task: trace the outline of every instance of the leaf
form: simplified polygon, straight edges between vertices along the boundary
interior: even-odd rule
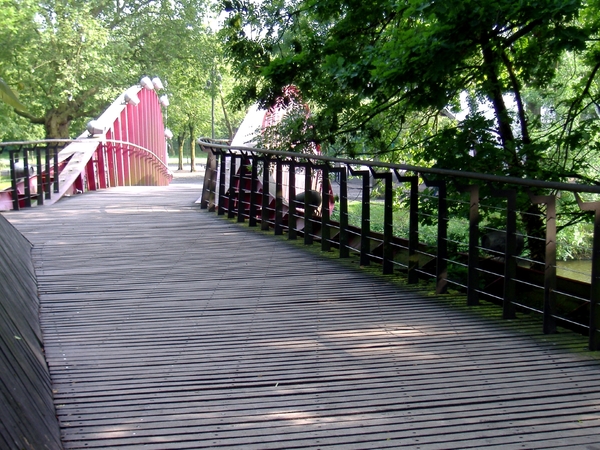
[[[24,112],[28,112],[27,108],[19,101],[17,96],[11,89],[4,81],[4,80],[0,78],[0,99],[10,106],[19,111]]]

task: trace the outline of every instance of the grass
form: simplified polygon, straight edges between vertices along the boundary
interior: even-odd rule
[[[196,164],[202,164],[202,165],[206,164],[207,160],[207,154],[203,152],[197,152],[196,155]],[[178,164],[179,160],[178,156],[169,156],[168,159],[168,164],[171,165],[176,165]],[[190,164],[190,157],[189,155],[185,155],[184,154],[183,161],[184,166],[189,166]]]
[[[462,251],[467,251],[468,235],[468,221],[465,219],[455,218],[451,218],[448,223],[448,239],[465,243],[457,250]],[[394,235],[399,237],[408,238],[409,234],[409,214],[407,210],[403,209],[396,209],[393,214],[393,231]],[[371,231],[382,233],[384,221],[384,202],[372,201],[371,204],[370,217]],[[419,224],[419,242],[433,246],[437,245],[437,225],[427,225]],[[360,227],[361,223],[361,217],[362,203],[359,201],[350,201],[348,207],[349,225]],[[332,220],[339,221],[339,207],[336,207],[332,215]]]
[[[562,230],[557,235],[557,259],[561,261],[576,260],[586,260],[591,258],[591,251],[593,243],[593,223],[578,223]],[[448,222],[449,252],[468,252],[469,228],[468,219],[452,217]],[[409,234],[409,214],[407,210],[398,208],[393,212],[393,231],[395,236],[407,238]],[[384,213],[384,202],[371,201],[371,231],[383,233]],[[432,246],[437,245],[437,225],[427,225],[419,224],[419,241],[424,244]],[[351,201],[348,205],[349,225],[360,227],[362,203],[358,201]],[[336,207],[332,215],[332,220],[339,221],[339,207]],[[486,226],[484,221],[481,226]]]

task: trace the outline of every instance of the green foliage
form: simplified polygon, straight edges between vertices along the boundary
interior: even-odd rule
[[[387,0],[365,3],[349,1],[308,1],[274,2],[259,6],[240,1],[225,2],[230,15],[230,25],[225,32],[230,56],[239,64],[239,75],[246,76],[244,88],[247,98],[257,96],[265,102],[272,102],[284,86],[294,83],[316,107],[315,123],[320,140],[327,141],[341,135],[352,135],[360,130],[383,151],[389,151],[391,145],[403,133],[397,133],[407,116],[428,111],[430,115],[456,102],[458,93],[466,90],[499,103],[498,94],[518,90],[523,82],[543,87],[554,77],[556,56],[568,49],[580,49],[585,45],[586,29],[571,25],[580,7],[579,2],[549,1],[542,2],[486,1],[481,0],[440,2],[408,1],[401,4]],[[502,122],[497,129],[502,140],[516,141]],[[390,116],[396,119],[396,129],[386,130],[382,123],[391,124]],[[510,121],[500,109],[496,118],[508,125]],[[260,33],[247,33],[252,28],[260,28]],[[519,75],[516,84],[511,77]]]
[[[590,259],[593,242],[593,225],[585,222],[579,222],[561,229],[557,234],[557,259],[564,261],[578,259]],[[465,215],[451,217],[448,221],[448,248],[451,255],[455,255],[459,252],[467,253],[468,249],[469,233],[469,224]],[[433,248],[437,245],[437,221],[436,217],[430,217],[429,213],[422,213],[420,217],[419,230],[419,242]],[[396,237],[407,238],[409,234],[409,216],[408,209],[398,205],[394,208],[393,223],[393,232]],[[383,202],[371,201],[371,230],[378,233],[383,233],[384,215],[384,207]],[[349,225],[360,228],[362,202],[350,200],[348,208]],[[483,233],[490,229],[500,229],[505,218],[500,214],[489,214],[480,224],[480,232]],[[337,206],[332,213],[332,220],[339,221],[339,209]]]
[[[600,17],[597,1],[563,0],[450,0],[436,3],[423,0],[358,2],[353,0],[299,0],[257,3],[240,0],[224,1],[230,24],[223,32],[228,54],[237,70],[241,98],[249,101],[256,98],[270,105],[284,86],[297,85],[314,112],[306,139],[322,145],[325,153],[518,177],[560,181],[575,180],[596,184],[600,151],[600,85],[596,79],[600,68]],[[539,217],[542,207],[526,206],[529,200],[525,195],[519,198],[522,225],[529,235],[543,236],[543,224]],[[529,249],[534,260],[543,254],[543,247]],[[482,199],[490,196],[489,186],[483,186]],[[459,121],[452,118],[461,109],[465,111]]]
[[[97,116],[127,87],[137,83],[143,75],[160,77],[173,93],[180,87],[187,93],[204,91],[207,68],[214,59],[216,42],[212,37],[213,33],[204,24],[209,4],[206,0],[152,1],[128,0],[124,2],[101,1],[95,2],[46,0],[40,3],[27,0],[0,0],[0,7],[3,12],[0,20],[0,76],[17,92],[22,103],[27,106],[28,112],[5,110],[0,118],[0,139],[26,139],[30,134],[24,120],[39,127],[38,137],[70,137],[72,128],[79,135],[89,119]],[[204,105],[211,103],[205,94],[202,98]],[[206,106],[201,120],[206,121]],[[194,120],[200,120],[195,112]]]
[[[593,225],[589,223],[578,223],[578,224],[564,228],[557,234],[557,258],[564,261],[582,259],[591,259],[593,242]]]
[[[458,243],[451,243],[452,251],[466,251],[468,240],[468,223],[465,219],[455,218],[451,218],[448,223],[448,239]],[[394,209],[393,222],[393,231],[395,237],[407,238],[409,234],[409,217],[408,210],[400,207]],[[371,217],[371,231],[378,233],[383,233],[384,221],[384,206],[383,202],[372,201],[370,213]],[[426,245],[433,247],[437,246],[437,224],[430,222],[427,224],[420,223],[419,228],[419,242]],[[360,228],[361,222],[362,203],[357,201],[350,201],[348,208],[349,225]],[[332,220],[339,221],[339,207],[332,212]]]

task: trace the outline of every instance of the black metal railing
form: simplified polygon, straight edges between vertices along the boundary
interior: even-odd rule
[[[446,293],[450,286],[465,291],[468,305],[477,305],[482,298],[502,304],[504,319],[514,318],[517,310],[542,314],[544,333],[554,333],[558,324],[573,327],[589,335],[589,349],[600,350],[600,201],[582,201],[581,196],[600,194],[600,186],[582,185],[386,163],[334,158],[318,155],[229,146],[201,141],[200,146],[209,154],[200,206],[253,226],[260,224],[263,230],[274,228],[275,235],[287,232],[290,240],[302,236],[307,245],[318,239],[324,252],[336,245],[343,259],[356,251],[362,265],[379,262],[385,275],[400,270],[406,274],[409,283],[417,283],[424,278],[434,279],[437,294]],[[582,211],[594,213],[593,243],[589,283],[564,279],[556,275],[557,199],[561,193],[573,193]],[[408,208],[408,226],[403,236],[393,230],[394,191],[402,191]],[[464,225],[468,230],[468,240],[461,243],[448,233],[450,209],[464,211]],[[349,179],[355,182],[361,206],[359,227],[349,222]],[[518,229],[518,216],[523,220],[537,220],[545,233],[535,236]],[[373,232],[372,208],[376,203],[383,206],[383,223],[377,232]],[[435,243],[428,245],[422,242],[424,223],[434,224]],[[336,179],[338,221],[331,220],[332,178]],[[544,255],[521,255],[524,242],[535,244],[536,239]],[[496,224],[483,225],[480,216],[485,207],[496,217]],[[380,184],[381,199],[373,200],[371,185],[374,181]],[[322,180],[317,197],[314,187],[315,173]],[[304,186],[297,186],[298,175],[304,176]],[[464,195],[448,195],[449,188]],[[305,191],[303,195],[296,195],[297,189]]]
[[[0,143],[0,156],[8,155],[8,167],[0,172],[1,179],[11,181],[8,189],[12,203],[12,209],[18,210],[24,207],[30,207],[35,204],[43,206],[44,200],[52,199],[52,193],[59,193],[59,183],[58,176],[59,168],[58,153],[71,141],[55,140],[47,140],[43,141],[21,142],[12,142]],[[6,188],[0,190],[6,192]]]

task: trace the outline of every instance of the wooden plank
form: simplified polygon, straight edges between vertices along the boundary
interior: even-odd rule
[[[59,429],[52,397],[50,377],[43,353],[41,328],[38,321],[39,309],[36,280],[30,254],[31,244],[0,214],[0,299],[0,405],[0,447],[8,449],[61,449]]]
[[[194,207],[198,186],[176,183],[167,188],[118,188],[66,199],[51,208],[15,213],[9,217],[35,245],[33,252],[41,297],[41,320],[64,448],[138,448],[151,449],[218,448],[246,449],[369,448],[591,448],[600,445],[599,361],[588,354],[568,353],[539,338],[542,330],[525,324],[520,332],[445,304],[414,287],[403,289],[220,218]],[[584,338],[569,334],[570,345],[585,347]],[[41,228],[56,230],[51,236]]]

